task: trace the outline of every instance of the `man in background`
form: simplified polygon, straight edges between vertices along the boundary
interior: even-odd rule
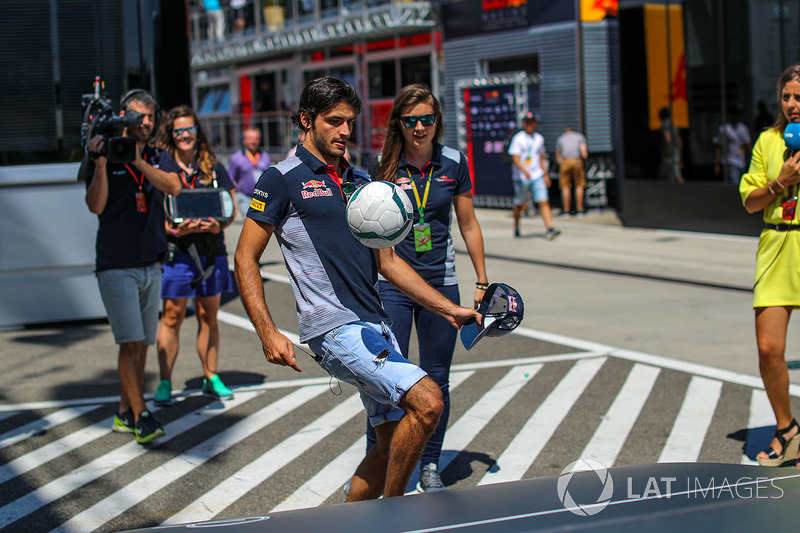
[[[243,133],[242,144],[243,148],[232,155],[228,170],[230,176],[236,186],[236,198],[240,213],[245,216],[249,207],[255,185],[261,174],[269,167],[271,162],[268,154],[260,149],[261,139],[261,131],[255,127],[249,127]]]
[[[545,142],[543,136],[536,131],[539,121],[539,116],[529,111],[522,117],[522,129],[514,135],[508,149],[508,154],[512,156],[512,180],[514,188],[514,205],[513,209],[514,229],[514,237],[520,237],[519,223],[521,214],[527,209],[529,197],[537,204],[546,228],[545,239],[552,240],[562,232],[553,227],[549,199],[548,189],[551,181],[547,175],[547,155],[545,149]]]
[[[147,144],[156,125],[155,113],[156,100],[144,90],[133,90],[121,99],[124,112],[137,112],[143,116],[136,127],[126,128],[124,135],[136,139],[135,159],[132,163],[109,162],[106,156],[105,138],[101,135],[94,136],[88,143],[88,154],[91,160],[87,169],[86,193],[85,200],[91,212],[99,216],[96,243],[96,275],[101,296],[115,340],[119,346],[118,369],[121,385],[119,410],[112,420],[112,431],[134,434],[137,442],[143,444],[165,435],[163,428],[147,409],[143,397],[145,365],[148,346],[155,344],[161,298],[161,260],[167,248],[163,194],[180,194],[181,184],[178,173],[169,173],[159,168],[161,164],[174,166],[168,153]]]
[[[586,181],[585,176],[584,161],[588,155],[588,151],[586,139],[582,134],[577,132],[572,127],[566,126],[564,133],[557,140],[556,158],[559,165],[559,184],[562,201],[562,209],[561,216],[569,217],[571,213],[571,195],[573,185],[575,190],[575,204],[578,217],[583,217],[585,213],[583,204]]]
[[[722,174],[723,182],[738,184],[746,169],[748,157],[752,147],[752,142],[749,129],[742,121],[742,109],[737,106],[733,106],[728,109],[728,122],[720,126],[713,140],[715,147],[715,161],[714,172],[716,176]]]

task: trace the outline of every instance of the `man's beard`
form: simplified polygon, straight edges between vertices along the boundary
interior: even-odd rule
[[[339,158],[343,157],[344,153],[343,150],[341,153],[335,152],[333,148],[328,144],[325,139],[314,136],[313,142],[314,146],[318,152],[324,156]]]
[[[140,143],[147,143],[151,137],[152,130],[146,132],[139,128],[136,128],[134,131],[133,136],[136,141]]]

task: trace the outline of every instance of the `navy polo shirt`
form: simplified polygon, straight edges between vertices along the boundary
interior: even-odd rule
[[[103,212],[98,215],[99,224],[96,240],[96,271],[125,268],[137,268],[151,265],[161,260],[166,249],[165,220],[163,204],[163,193],[150,183],[132,164],[107,163],[107,175],[109,187],[107,203]],[[167,152],[147,145],[143,154],[145,161],[158,169],[163,165],[169,168],[175,164]],[[138,183],[143,181],[141,189],[145,196],[146,212],[137,212],[136,195],[140,189]],[[87,171],[87,190],[94,177],[94,161],[90,161]]]
[[[257,182],[247,217],[273,226],[285,260],[297,305],[299,335],[301,342],[317,337],[339,326],[357,321],[377,322],[389,320],[381,305],[377,290],[377,268],[373,251],[356,240],[349,231],[345,213],[346,202],[340,183],[328,172],[332,169],[300,145],[295,155],[267,169]],[[368,177],[347,166],[340,178],[340,182],[354,182],[360,185],[368,183]]]
[[[430,189],[424,211],[424,221],[430,224],[432,250],[421,252],[416,252],[413,229],[408,236],[394,247],[396,253],[412,266],[426,281],[435,286],[456,285],[457,281],[455,269],[455,252],[451,233],[453,197],[471,191],[472,187],[467,160],[463,154],[456,150],[435,142],[431,161],[422,169],[418,169],[407,161],[404,154],[401,154],[396,183],[406,191],[414,208],[414,224],[419,223],[419,206],[412,185],[412,179],[416,187],[420,200],[424,199],[426,185],[430,177]]]

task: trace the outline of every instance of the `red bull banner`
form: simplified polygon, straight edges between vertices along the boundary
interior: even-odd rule
[[[651,130],[658,130],[662,124],[658,116],[659,110],[670,105],[670,98],[672,102],[672,115],[675,126],[679,128],[689,128],[689,120],[687,94],[683,19],[682,6],[672,4],[668,9],[662,5],[644,5],[645,44],[646,49],[649,102],[649,125]]]
[[[584,22],[597,22],[609,17],[614,17],[618,16],[619,0],[580,0],[581,20]]]

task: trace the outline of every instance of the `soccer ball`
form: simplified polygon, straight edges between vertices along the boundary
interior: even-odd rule
[[[378,249],[391,247],[402,241],[408,233],[413,223],[413,206],[405,191],[396,185],[385,181],[374,181],[357,189],[352,195],[346,207],[346,215],[349,228],[354,237],[368,247]]]

